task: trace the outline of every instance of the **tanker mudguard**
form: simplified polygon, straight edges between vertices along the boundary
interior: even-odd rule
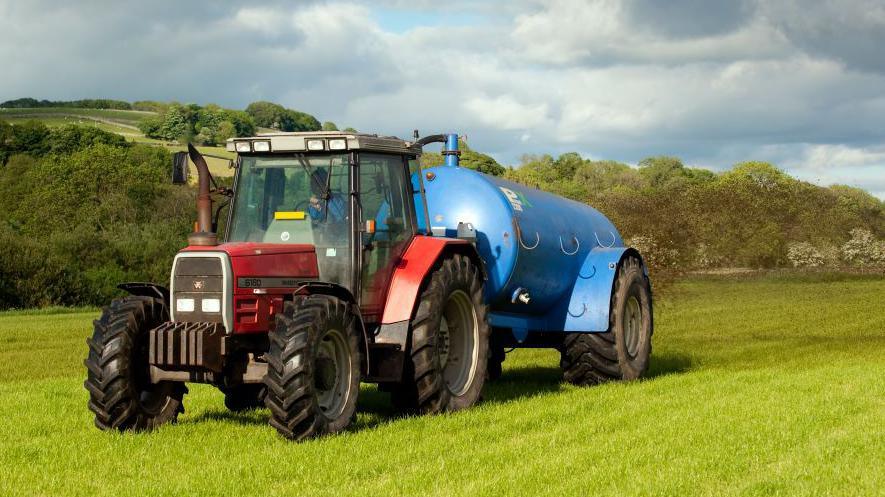
[[[422,284],[426,276],[430,272],[441,255],[447,250],[471,254],[475,260],[481,262],[473,246],[465,240],[450,238],[424,236],[415,236],[398,263],[393,273],[388,292],[382,317],[382,325],[389,324],[410,320],[415,303]]]
[[[550,320],[562,323],[560,329],[566,332],[608,332],[611,296],[614,282],[621,261],[626,253],[639,257],[638,252],[634,249],[623,247],[614,247],[610,248],[596,247],[588,253],[577,276],[570,298],[554,308],[550,314]]]

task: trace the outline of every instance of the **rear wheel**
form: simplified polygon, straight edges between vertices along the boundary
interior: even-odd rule
[[[271,412],[269,423],[283,436],[289,439],[298,440],[343,430],[350,424],[354,416],[359,391],[361,354],[355,320],[348,304],[330,296],[317,295],[299,298],[294,302],[286,303],[283,313],[276,316],[276,329],[270,333],[270,347],[267,354],[268,370],[264,380],[267,392],[264,402]]]
[[[639,378],[647,371],[651,352],[651,338],[653,330],[652,307],[650,284],[638,259],[634,257],[627,257],[620,266],[614,283],[611,303],[609,331],[602,333],[571,333],[566,336],[561,351],[561,365],[565,379],[571,383],[581,385],[596,384],[614,380],[631,380]]]
[[[148,345],[148,331],[168,320],[168,312],[164,301],[150,297],[132,296],[112,301],[110,306],[104,308],[101,318],[94,322],[93,336],[87,340],[89,351],[85,364],[88,371],[84,385],[89,392],[89,409],[95,414],[95,425],[102,430],[149,430],[167,422],[175,421],[179,413],[183,412],[182,399],[187,390],[183,383],[166,381],[153,384],[150,380],[147,349]]]
[[[392,389],[392,401],[401,409],[426,413],[453,411],[469,407],[478,401],[485,381],[488,357],[489,327],[487,320],[487,308],[483,301],[481,280],[477,268],[467,257],[457,255],[442,262],[441,267],[434,272],[422,294],[412,324],[411,354],[406,366],[406,380]]]

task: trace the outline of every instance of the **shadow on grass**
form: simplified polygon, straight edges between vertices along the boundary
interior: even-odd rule
[[[537,365],[504,370],[502,377],[493,382],[487,382],[484,388],[482,403],[487,404],[500,404],[559,392],[564,389],[561,370],[557,367]],[[390,395],[372,386],[361,390],[357,412],[363,415],[347,431],[353,432],[374,427],[415,415],[397,410],[390,402]],[[267,425],[269,415],[267,410],[261,409],[233,412],[222,409],[213,409],[181,422],[187,423],[216,422],[230,422],[242,425]],[[646,379],[650,379],[689,371],[692,366],[691,358],[683,354],[663,354],[653,356]]]
[[[666,353],[664,354],[653,354],[650,362],[649,369],[643,378],[651,379],[666,375],[682,373],[691,370],[693,365],[691,357],[685,354],[677,353]]]

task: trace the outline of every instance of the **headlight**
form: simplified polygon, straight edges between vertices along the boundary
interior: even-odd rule
[[[235,147],[237,152],[246,153],[251,152],[251,146],[250,142],[246,141],[240,141],[236,142]]]
[[[207,313],[216,313],[220,312],[220,299],[212,298],[203,298],[201,304],[202,312]]]
[[[181,312],[194,312],[194,298],[180,298],[176,300],[176,311]]]
[[[342,150],[346,149],[346,139],[329,139],[329,150]]]
[[[307,140],[307,149],[313,151],[320,151],[324,150],[324,141],[320,139],[315,139],[311,140]]]
[[[256,141],[252,144],[254,152],[270,152],[270,141]]]

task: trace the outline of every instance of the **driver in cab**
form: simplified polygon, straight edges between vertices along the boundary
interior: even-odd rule
[[[326,187],[328,179],[328,172],[321,169],[312,173],[310,204],[308,208],[308,212],[312,220],[318,222],[324,221],[335,222],[343,220],[346,215],[344,202],[338,195],[334,195],[329,189],[328,198],[325,198],[324,191]]]

